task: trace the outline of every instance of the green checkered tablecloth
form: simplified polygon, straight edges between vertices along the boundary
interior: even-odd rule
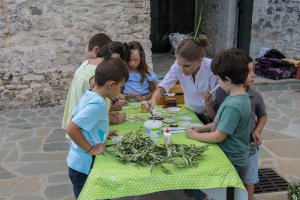
[[[177,169],[170,165],[166,167],[172,171],[171,175],[166,175],[159,169],[155,169],[151,172],[149,167],[138,167],[131,164],[122,164],[114,157],[110,155],[102,155],[96,156],[95,162],[92,170],[79,197],[79,200],[86,200],[105,199],[129,196],[139,195],[167,190],[186,189],[204,189],[222,187],[235,187],[244,188],[243,184],[233,166],[219,147],[215,144],[209,144],[209,150],[204,153],[203,161],[202,159],[197,168],[193,168]],[[143,126],[143,121],[128,122],[128,121],[123,124],[111,126],[111,129],[117,129],[121,135],[127,132],[132,132],[132,135]],[[204,145],[205,143],[186,138],[185,133],[174,133],[172,136],[172,142],[177,143]],[[122,112],[126,112],[128,118],[136,114],[144,116],[144,119],[149,117],[149,113],[140,113],[139,104],[130,104],[130,107]],[[177,113],[188,112],[187,114],[171,117],[177,121],[184,116],[188,116],[192,118],[192,123],[200,123],[196,115],[185,108]],[[163,134],[159,138],[159,142],[163,142]]]

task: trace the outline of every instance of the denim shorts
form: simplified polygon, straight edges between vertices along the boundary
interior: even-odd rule
[[[258,168],[258,164],[259,152],[257,149],[256,152],[253,154],[249,154],[249,161],[247,165],[243,167],[235,166],[236,169],[243,183],[247,185],[253,185],[259,182]]]

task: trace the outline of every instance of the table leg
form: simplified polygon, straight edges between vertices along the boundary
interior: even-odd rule
[[[234,187],[227,187],[226,195],[226,199],[229,200],[233,200],[234,198]]]

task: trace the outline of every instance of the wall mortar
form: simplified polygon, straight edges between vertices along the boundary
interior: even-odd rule
[[[277,49],[285,54],[288,58],[300,59],[299,48],[300,50],[300,1],[292,0],[286,0],[282,1],[278,0],[254,0],[253,10],[251,38],[250,54],[254,57],[258,57],[260,48],[264,47]]]

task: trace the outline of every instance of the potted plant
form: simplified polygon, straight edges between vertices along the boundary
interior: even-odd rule
[[[292,182],[290,182],[288,186],[288,199],[291,200],[300,200],[300,183]]]

